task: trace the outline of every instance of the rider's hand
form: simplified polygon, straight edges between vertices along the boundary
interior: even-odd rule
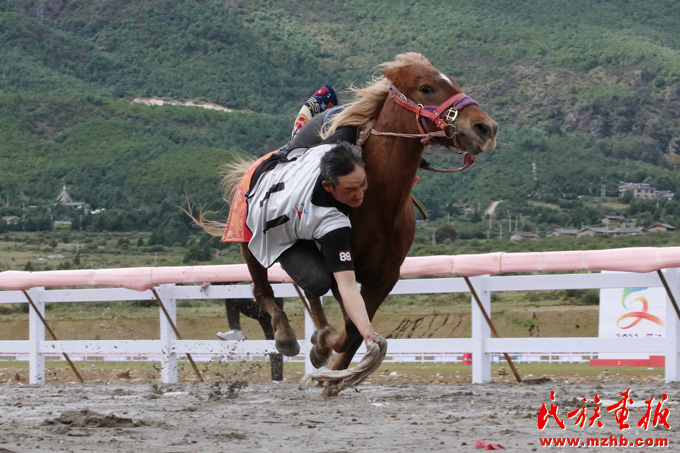
[[[369,331],[362,333],[362,337],[363,337],[365,341],[371,340],[377,344],[379,344],[379,335],[371,328]]]

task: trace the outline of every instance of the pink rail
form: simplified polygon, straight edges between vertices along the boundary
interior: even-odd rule
[[[603,250],[514,253],[497,253],[468,255],[413,257],[407,258],[400,269],[403,276],[456,274],[464,276],[470,276],[516,272],[599,270],[637,272],[650,272],[665,268],[680,267],[680,247],[640,247]],[[231,265],[120,268],[116,269],[91,269],[29,272],[25,271],[6,271],[0,273],[0,288],[22,290],[34,287],[79,286],[95,286],[120,287],[143,291],[160,284],[176,283],[233,282],[250,281],[250,276],[245,264]],[[270,281],[291,282],[290,278],[276,263],[269,271]]]

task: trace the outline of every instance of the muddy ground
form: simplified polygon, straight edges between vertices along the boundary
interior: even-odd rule
[[[347,390],[332,398],[323,397],[319,388],[299,392],[296,382],[258,383],[241,380],[197,384],[187,383],[168,385],[142,383],[56,384],[41,386],[6,384],[0,387],[0,452],[220,452],[411,452],[422,451],[473,452],[477,440],[502,445],[506,451],[573,451],[574,447],[550,448],[542,447],[538,437],[618,439],[669,439],[668,448],[614,447],[604,451],[678,451],[680,444],[680,385],[657,382],[567,382],[542,378],[521,384],[511,383],[476,385],[464,383],[441,385],[400,382],[362,384],[357,391]],[[669,430],[660,424],[645,431],[637,426],[648,408],[644,401],[654,397],[653,409],[664,392],[669,396],[660,409],[668,409]],[[628,407],[630,429],[623,431],[618,426],[614,412],[606,409],[622,399],[619,394],[629,389],[634,405]],[[586,405],[588,418],[593,416],[595,393],[599,396],[602,428],[576,425],[577,418],[566,415]],[[557,416],[566,423],[563,431],[551,417],[544,431],[538,429],[538,414],[543,403],[558,405]],[[580,451],[601,452],[604,447],[576,449]],[[551,391],[555,391],[555,401],[549,401]]]

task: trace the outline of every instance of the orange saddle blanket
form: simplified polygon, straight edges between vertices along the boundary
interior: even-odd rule
[[[251,180],[254,172],[261,163],[277,151],[272,151],[254,162],[248,169],[239,183],[234,193],[226,226],[224,233],[221,239],[223,243],[248,243],[252,237],[252,234],[246,225],[247,207],[246,197],[245,196],[249,189]]]

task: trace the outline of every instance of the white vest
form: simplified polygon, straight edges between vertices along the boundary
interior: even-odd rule
[[[312,204],[312,194],[320,174],[319,164],[323,155],[335,146],[335,144],[324,144],[307,150],[295,160],[279,164],[271,170],[263,173],[247,197],[248,209],[246,225],[253,235],[248,245],[255,258],[265,267],[270,267],[284,251],[291,247],[298,239],[315,240],[334,230],[351,226],[349,218],[335,207],[320,206]]]

